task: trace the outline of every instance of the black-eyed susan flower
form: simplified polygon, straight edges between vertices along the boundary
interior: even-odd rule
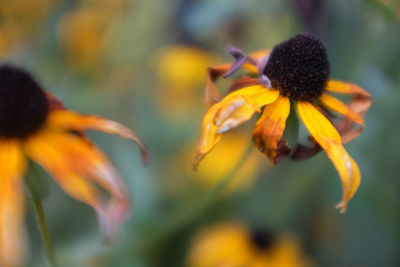
[[[105,154],[85,137],[83,131],[91,129],[116,134],[134,141],[139,145],[144,161],[148,151],[144,144],[135,133],[118,123],[98,116],[80,114],[76,112],[65,109],[60,101],[50,94],[43,91],[38,83],[25,71],[8,65],[1,65],[0,70],[0,171],[1,175],[0,184],[0,266],[18,265],[24,257],[24,241],[23,220],[25,208],[24,185],[24,177],[29,159],[39,164],[50,174],[66,193],[72,197],[93,207],[97,214],[100,225],[107,238],[112,239],[119,224],[123,222],[130,210],[130,201],[125,185],[117,172],[107,158]],[[110,193],[110,200],[105,199],[95,185],[95,183]]]
[[[235,222],[228,222],[212,226],[201,231],[194,239],[188,254],[186,267],[213,267],[217,266],[232,267],[246,266],[247,267],[301,267],[312,266],[311,261],[302,252],[298,241],[292,236],[287,234],[281,235],[275,235],[262,229],[253,229],[246,224]]]
[[[201,160],[219,141],[223,133],[232,129],[249,120],[254,113],[263,111],[254,129],[253,134],[255,144],[270,160],[275,165],[288,156],[294,159],[302,160],[311,156],[324,149],[340,175],[343,187],[343,199],[337,206],[342,212],[346,211],[348,201],[353,197],[360,183],[361,177],[359,167],[346,151],[343,145],[361,134],[364,128],[364,121],[363,116],[369,108],[372,102],[372,96],[357,85],[329,79],[330,65],[325,47],[319,39],[310,33],[304,33],[296,36],[274,47],[272,51],[267,50],[248,55],[237,48],[230,46],[227,50],[237,59],[231,64],[226,64],[208,69],[208,77],[206,89],[206,102],[211,105],[203,120],[201,139],[197,149],[195,161],[195,167]],[[288,141],[282,138],[291,106],[295,107],[299,116],[311,135],[310,139],[313,147],[298,145],[293,150],[288,145]],[[227,95],[223,99],[213,83],[221,76],[228,77],[241,68],[258,78],[244,75],[233,82]],[[338,99],[331,95],[333,93],[348,95],[354,95],[348,106]],[[344,117],[334,124],[333,116],[328,110],[335,112]]]

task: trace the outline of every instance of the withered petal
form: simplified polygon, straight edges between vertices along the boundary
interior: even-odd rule
[[[253,132],[254,141],[259,150],[265,154],[274,165],[278,163],[290,154],[291,149],[287,145],[287,140],[281,140],[286,124],[286,120],[290,112],[290,101],[288,97],[280,95],[278,99],[264,108],[264,111],[261,117],[258,121]]]
[[[362,118],[366,113],[369,109],[372,103],[372,96],[367,92],[357,85],[336,80],[330,80],[328,82],[326,90],[330,92],[338,93],[343,94],[349,94],[353,95],[353,96],[348,105],[348,108],[360,117]],[[349,142],[360,135],[363,131],[364,127],[354,129],[354,127],[357,123],[351,117],[345,116],[342,121],[341,121],[335,126],[340,134],[342,139],[342,143],[345,144]]]

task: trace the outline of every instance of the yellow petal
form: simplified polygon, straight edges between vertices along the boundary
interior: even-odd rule
[[[21,150],[18,142],[14,140],[0,140],[0,171],[1,175],[0,184],[0,266],[17,266],[23,264],[25,257],[26,238],[24,228],[24,222],[25,204],[23,184],[23,177],[26,167],[26,160]]]
[[[244,122],[250,119],[255,112],[260,112],[261,107],[273,102],[279,97],[279,90],[270,90],[261,85],[253,85],[234,92],[225,97],[220,103],[221,108],[220,108],[215,117],[215,123],[218,127],[218,133],[222,133],[232,129],[238,126]]]
[[[30,157],[48,171],[60,185],[64,191],[74,198],[87,204],[93,207],[98,215],[100,224],[105,233],[106,237],[111,240],[114,238],[118,226],[122,223],[129,213],[130,207],[130,201],[123,182],[118,173],[111,164],[103,153],[92,144],[74,134],[44,131],[29,138],[24,145],[24,149],[28,155]],[[101,186],[109,192],[111,196],[109,201],[105,202],[92,182]]]
[[[228,95],[220,102],[211,107],[203,118],[202,128],[202,132],[199,145],[198,145],[194,162],[194,167],[196,167],[204,156],[217,144],[221,137],[221,133],[225,132],[234,128],[246,121],[250,119],[255,112],[260,112],[261,107],[274,101],[279,97],[279,90],[270,90],[260,85],[243,88]]]
[[[329,95],[325,93],[323,93],[319,98],[319,99],[324,106],[347,117],[356,123],[360,124],[364,127],[364,119],[358,114],[352,110],[346,105],[342,102],[334,97]]]
[[[371,95],[365,91],[357,85],[355,84],[347,83],[337,80],[329,80],[327,84],[326,90],[337,93],[348,94],[352,94]]]
[[[119,123],[99,116],[79,114],[79,113],[67,110],[55,110],[49,114],[47,121],[50,127],[58,127],[63,129],[79,131],[83,131],[88,129],[93,130],[101,131],[112,134],[117,134],[122,137],[134,141],[139,147],[141,149],[143,162],[146,163],[148,154],[147,152],[147,148],[145,144],[138,135],[126,127]]]
[[[284,96],[280,96],[276,101],[266,106],[263,113],[261,117],[258,121],[254,129],[253,134],[255,143],[258,148],[270,159],[273,164],[276,164],[286,156],[287,156],[290,151],[290,149],[281,142],[281,138],[285,129],[286,120],[289,115],[290,111],[290,101],[288,97]],[[278,144],[282,144],[279,147]]]
[[[357,164],[350,156],[344,148],[341,142],[341,139],[339,134],[326,117],[321,114],[311,103],[304,101],[300,101],[297,105],[300,117],[312,136],[325,151],[337,170],[341,178],[343,190],[343,198],[336,208],[340,208],[342,213],[346,211],[348,202],[354,195],[360,184],[361,178],[360,171]]]

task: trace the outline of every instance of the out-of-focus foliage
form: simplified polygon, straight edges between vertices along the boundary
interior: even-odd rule
[[[149,144],[150,162],[146,168],[142,166],[135,146],[121,139],[94,133],[89,135],[109,156],[120,171],[131,192],[134,205],[131,219],[125,224],[116,243],[110,246],[102,243],[94,212],[84,205],[71,200],[42,172],[50,184],[50,193],[44,204],[56,256],[60,266],[185,266],[196,233],[207,226],[231,220],[270,229],[276,233],[294,233],[305,255],[317,266],[399,266],[400,206],[399,196],[400,180],[400,125],[398,121],[400,94],[400,24],[399,1],[291,0],[283,1],[195,0],[152,1],[122,0],[82,1],[56,0],[9,1],[0,0],[0,53],[3,62],[10,62],[28,69],[50,91],[63,100],[67,107],[78,111],[103,115],[133,128]],[[248,52],[271,47],[297,33],[306,31],[314,31],[326,45],[331,62],[332,78],[357,83],[374,96],[374,103],[365,118],[367,127],[361,136],[345,147],[358,163],[362,174],[361,185],[346,214],[341,215],[333,207],[340,200],[341,188],[337,173],[323,152],[304,162],[285,161],[273,167],[261,153],[247,149],[256,118],[224,137],[221,143],[201,164],[197,173],[192,170],[192,162],[200,132],[202,117],[206,111],[203,88],[206,65],[231,61],[225,50],[226,45],[233,44]],[[45,266],[45,258],[32,211],[27,216],[31,252],[28,266]],[[235,178],[226,185],[226,178],[234,174]],[[223,82],[219,86],[225,92],[227,84]]]

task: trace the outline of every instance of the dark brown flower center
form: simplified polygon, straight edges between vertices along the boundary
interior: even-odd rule
[[[252,244],[255,245],[253,246],[259,250],[265,251],[271,248],[275,242],[274,237],[272,234],[272,233],[262,230],[258,229],[254,229],[250,232]]]
[[[45,94],[41,87],[33,78],[30,74],[23,70],[9,65],[2,65],[0,68],[0,137],[5,138],[23,138],[36,131],[41,127],[47,118],[48,110],[48,102]]]
[[[329,78],[330,72],[330,65],[325,47],[321,41],[317,37],[310,33],[305,33],[297,35],[290,39],[275,46],[271,53],[267,64],[263,72],[271,81],[272,87],[280,90],[282,94],[290,97],[294,100],[310,100],[321,95]]]

